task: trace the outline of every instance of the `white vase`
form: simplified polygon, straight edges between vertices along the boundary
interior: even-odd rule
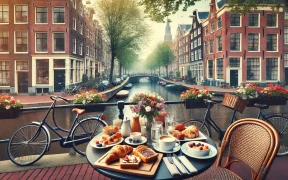
[[[131,132],[131,127],[130,120],[128,119],[125,120],[124,119],[121,127],[121,133],[123,137],[129,137]]]

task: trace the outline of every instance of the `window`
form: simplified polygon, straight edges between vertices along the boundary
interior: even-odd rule
[[[65,11],[64,7],[54,7],[53,10],[54,11],[53,14],[54,19],[54,23],[65,23]]]
[[[217,58],[217,79],[223,79],[223,58],[219,58],[218,60]]]
[[[86,29],[87,27],[87,36],[89,39],[89,27],[87,25]]]
[[[259,14],[249,14],[249,21],[248,26],[253,27],[258,27],[259,25],[259,21],[258,23],[259,19]]]
[[[10,82],[10,70],[9,61],[0,61],[0,86],[8,86]]]
[[[198,36],[197,35],[197,30],[195,30],[194,33],[194,37]]]
[[[214,22],[212,22],[211,25],[211,32],[215,32],[214,31],[215,26],[214,28]]]
[[[86,46],[86,54],[88,57],[89,53],[89,46]]]
[[[194,44],[192,40],[191,42],[191,49],[195,48],[194,47]]]
[[[73,83],[74,75],[74,71],[73,64],[74,62],[72,58],[70,61],[70,83]]]
[[[54,59],[54,68],[65,68],[65,59]]]
[[[186,52],[188,52],[188,45],[186,45]]]
[[[7,5],[0,5],[0,23],[9,23],[9,6]]]
[[[45,7],[36,7],[36,23],[45,23],[49,22],[47,20],[47,8]]]
[[[63,33],[54,33],[54,51],[59,51],[64,52],[65,50],[65,34]]]
[[[27,31],[17,31],[15,32],[16,38],[15,38],[16,40],[16,52],[28,52],[28,35]]]
[[[77,42],[76,44],[76,38],[74,36],[72,42],[73,43],[72,50],[75,55],[76,53],[76,46]]]
[[[233,12],[230,16],[230,26],[240,26],[240,14],[233,14]]]
[[[80,34],[83,35],[83,23],[81,21],[80,26]]]
[[[267,34],[267,51],[277,51],[277,34]]]
[[[191,51],[191,61],[194,61],[194,51]]]
[[[0,52],[8,52],[9,50],[8,51],[9,39],[9,31],[0,31]]]
[[[212,60],[208,60],[208,78],[213,78],[213,61]]]
[[[199,37],[198,40],[198,46],[202,45],[201,44],[201,37]]]
[[[15,23],[27,23],[28,21],[28,6],[26,5],[15,5]]]
[[[222,18],[218,18],[218,29],[222,28]]]
[[[213,40],[210,40],[210,54],[213,53]]]
[[[288,53],[284,53],[284,66],[287,67],[288,67]]]
[[[277,14],[267,14],[267,27],[276,27],[277,25]]]
[[[193,39],[193,32],[191,32],[190,37],[191,35],[190,39]]]
[[[209,32],[208,27],[207,25],[205,28],[205,35],[208,35]]]
[[[39,52],[47,52],[47,33],[36,33],[36,51]]]
[[[284,17],[284,19],[288,19],[288,12],[285,12]]]
[[[80,42],[80,44],[79,48],[80,46],[79,50],[79,54],[82,55],[83,53],[83,42]]]
[[[201,27],[199,27],[198,30],[198,35],[202,34],[201,33]]]
[[[200,49],[198,49],[198,52],[199,60],[203,59],[202,58],[202,50]]]
[[[195,39],[194,42],[194,48],[198,47],[197,46],[197,39]]]
[[[19,71],[24,70],[28,70],[28,61],[16,61],[16,70]]]
[[[218,36],[220,37],[217,37],[217,47],[218,49],[217,48],[218,52],[221,52],[222,50],[222,36]]]
[[[73,17],[73,29],[76,30],[76,24],[77,26],[76,22],[76,18],[74,17]]]
[[[288,26],[286,26],[284,30],[284,43],[287,44],[288,44]]]
[[[269,80],[277,80],[278,78],[278,59],[276,58],[267,58],[266,61],[266,79]]]
[[[259,80],[260,78],[260,63],[259,58],[247,58],[247,80]]]
[[[207,56],[208,52],[208,42],[205,42],[205,53]]]
[[[259,34],[248,34],[248,51],[257,51],[259,50],[258,46],[259,48]]]
[[[231,33],[230,38],[230,50],[233,51],[240,51],[240,33]]]
[[[73,0],[73,6],[76,10],[77,3],[76,0]]]
[[[195,60],[198,60],[199,59],[198,54],[198,50],[195,50]]]
[[[36,84],[49,84],[49,60],[47,59],[42,59],[40,60],[36,60]]]
[[[197,28],[196,27],[196,23],[193,23],[193,29]]]
[[[240,58],[229,58],[229,63],[230,67],[240,67]]]

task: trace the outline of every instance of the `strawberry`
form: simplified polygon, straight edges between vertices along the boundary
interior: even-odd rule
[[[185,134],[179,133],[177,136],[177,137],[179,140],[183,140],[185,136],[183,135]]]
[[[99,141],[96,141],[96,144],[99,144]]]
[[[118,138],[121,138],[122,136],[122,134],[118,132],[114,135]]]

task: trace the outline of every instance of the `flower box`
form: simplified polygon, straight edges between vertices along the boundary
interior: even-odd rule
[[[270,106],[273,105],[286,105],[287,99],[286,97],[263,97],[259,98],[253,99],[248,100],[250,101],[249,106],[251,106],[249,107],[254,106],[255,103],[261,104],[265,104]]]
[[[0,119],[10,119],[17,118],[22,114],[22,110],[21,112],[20,108],[14,108],[6,109],[0,108]]]
[[[93,103],[91,104],[85,104],[87,105],[79,104],[75,104],[74,107],[77,108],[81,109],[85,109],[85,112],[103,112],[105,110],[105,106],[97,104],[98,103]]]
[[[186,109],[202,108],[207,108],[207,105],[204,99],[186,99],[185,102]]]

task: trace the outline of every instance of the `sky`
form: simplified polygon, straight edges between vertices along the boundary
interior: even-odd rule
[[[169,19],[173,22],[170,23],[172,38],[173,39],[174,39],[178,25],[179,24],[192,24],[192,19],[190,18],[189,17],[195,9],[198,9],[198,11],[209,11],[209,4],[212,0],[202,0],[199,2],[195,3],[195,6],[192,6],[186,11],[185,12],[180,9],[177,13],[170,16],[169,15]],[[157,23],[148,19],[147,20],[147,24],[148,24],[151,31],[150,37],[149,38],[146,43],[142,48],[141,52],[140,53],[140,60],[142,61],[146,59],[146,58],[149,54],[155,48],[157,44],[158,43],[164,40],[165,29],[166,23]],[[98,0],[91,0],[95,2]]]

